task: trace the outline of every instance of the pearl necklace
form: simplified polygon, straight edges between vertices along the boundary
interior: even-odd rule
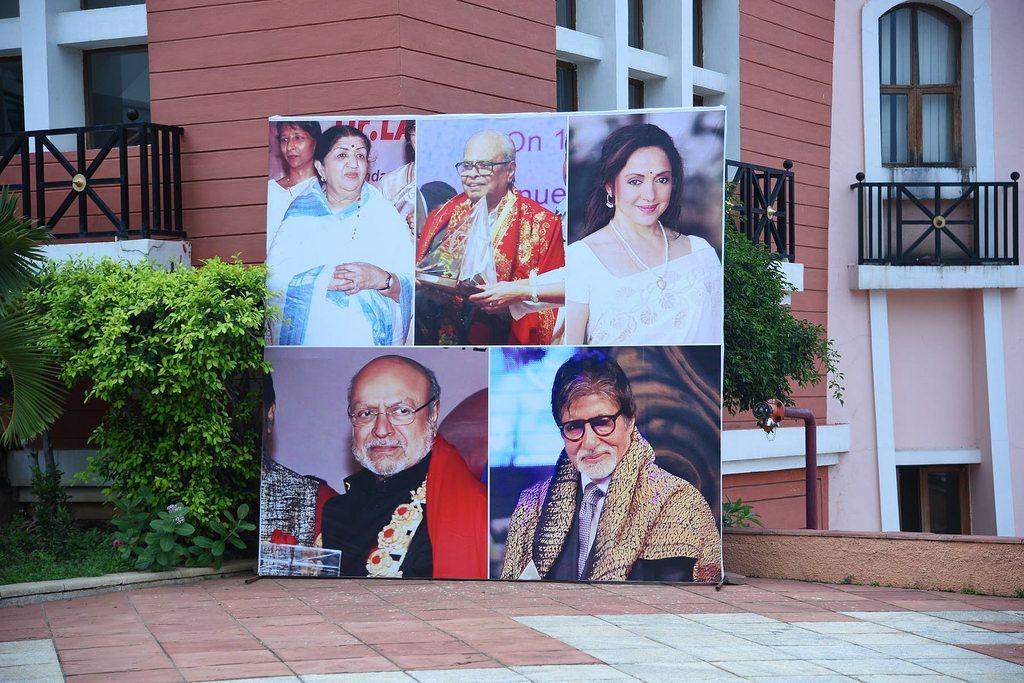
[[[669,260],[669,244],[666,231],[659,220],[658,225],[661,231],[664,243],[664,262],[662,265],[662,274],[656,277],[656,283],[659,289],[664,291],[667,285],[666,277]],[[626,240],[612,220],[609,224],[615,234],[625,247],[630,255],[643,270],[652,270],[655,266],[648,266]]]

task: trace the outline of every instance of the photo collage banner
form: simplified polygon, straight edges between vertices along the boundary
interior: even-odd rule
[[[723,309],[724,107],[601,113],[271,118],[268,127],[267,255],[269,302],[266,358],[273,370],[264,383],[264,432],[261,474],[259,574],[279,576],[503,579],[507,580],[720,582],[721,578],[721,417]]]

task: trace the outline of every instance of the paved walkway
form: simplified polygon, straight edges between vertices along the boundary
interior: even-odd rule
[[[0,610],[0,680],[137,681],[194,681],[250,679],[269,681],[419,681],[718,680],[879,681],[1024,680],[1024,600],[884,588],[752,579],[748,585],[714,588],[647,585],[590,585],[348,580],[263,580],[247,586],[240,577],[179,586],[144,589]]]

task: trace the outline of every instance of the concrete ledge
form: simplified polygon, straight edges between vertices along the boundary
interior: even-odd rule
[[[723,537],[726,569],[751,577],[791,579],[835,583],[877,584],[895,587],[950,591],[973,590],[984,594],[1015,596],[1019,590],[1024,590],[1024,538],[906,533],[875,533],[803,530],[727,529]]]
[[[184,567],[162,572],[128,572],[91,577],[0,585],[0,607],[12,606],[79,597],[101,592],[112,592],[130,589],[187,582],[193,580],[214,578],[242,573],[252,573],[255,567],[255,559],[242,559],[225,562],[219,570],[211,567],[197,568]]]
[[[979,265],[975,266],[920,266],[850,265],[848,269],[851,290],[907,290],[1018,288],[1024,287],[1024,266]]]

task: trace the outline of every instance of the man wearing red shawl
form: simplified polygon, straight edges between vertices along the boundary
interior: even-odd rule
[[[524,284],[535,281],[536,275],[564,267],[564,247],[560,217],[514,189],[516,168],[514,143],[507,135],[494,131],[483,131],[472,136],[466,144],[463,161],[457,164],[464,190],[429,214],[417,243],[417,261],[444,244],[451,227],[463,225],[479,200],[486,197],[496,273],[500,284],[486,296],[471,299],[432,292],[417,296],[417,344],[457,344],[492,345],[509,344],[545,345],[551,343],[557,309],[542,305],[520,317],[510,315],[508,306],[518,304],[521,311],[539,303],[537,286]]]
[[[342,576],[430,578],[487,578],[487,495],[485,485],[474,475],[458,452],[436,432],[440,414],[440,388],[433,371],[405,356],[385,355],[368,362],[354,377],[349,389],[348,414],[353,426],[352,454],[364,469],[344,479],[344,494],[333,497],[323,505],[319,540],[324,548],[340,550]]]

